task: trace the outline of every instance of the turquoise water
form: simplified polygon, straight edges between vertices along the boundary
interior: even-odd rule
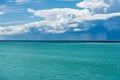
[[[81,42],[75,43],[61,43],[63,42],[58,43],[54,43],[46,42],[48,43],[42,42],[0,42],[0,80],[120,80],[120,43],[79,43]]]

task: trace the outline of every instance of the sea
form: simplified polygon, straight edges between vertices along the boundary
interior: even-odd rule
[[[114,43],[110,42],[34,42],[36,41],[27,42],[21,41],[23,42],[14,42],[16,41],[10,42],[6,42],[2,41],[4,42],[0,42],[0,80],[120,80],[120,43],[118,42]]]

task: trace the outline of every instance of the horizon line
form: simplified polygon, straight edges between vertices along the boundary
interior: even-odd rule
[[[110,43],[111,42],[116,43],[120,42],[120,40],[0,40],[0,42],[107,42],[105,43],[109,42]]]

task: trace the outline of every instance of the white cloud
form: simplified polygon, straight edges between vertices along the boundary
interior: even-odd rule
[[[6,14],[5,13],[5,12],[0,11],[0,15]]]
[[[41,17],[45,19],[44,20],[30,23],[22,25],[10,26],[4,27],[0,27],[0,35],[8,35],[21,34],[31,32],[31,29],[34,29],[39,32],[52,33],[59,34],[57,33],[62,33],[66,32],[70,30],[70,28],[73,28],[73,31],[82,31],[87,30],[92,27],[90,26],[86,26],[88,27],[81,26],[83,27],[77,26],[81,23],[87,21],[99,20],[103,20],[111,18],[111,17],[120,16],[120,13],[103,14],[91,14],[91,12],[88,12],[90,11],[86,9],[82,10],[75,9],[65,8],[59,9],[61,8],[55,8],[57,9],[42,10],[38,10],[28,9],[28,12],[30,12],[35,16]]]
[[[92,10],[93,10],[101,8],[107,9],[105,8],[109,7],[109,5],[103,2],[105,1],[102,0],[84,0],[84,1],[77,4],[77,6],[85,8],[81,10],[79,9],[63,8],[57,8],[45,10],[35,10],[30,8],[27,10],[28,12],[33,14],[33,16],[35,16],[40,17],[45,19],[43,20],[34,22],[21,25],[11,26],[2,27],[1,25],[0,30],[0,35],[12,35],[16,34],[31,33],[32,31],[32,29],[34,29],[39,32],[52,33],[58,34],[59,33],[63,33],[69,31],[72,27],[73,31],[83,31],[87,30],[92,27],[87,25],[86,27],[84,26],[82,26],[78,25],[87,21],[102,20],[106,20],[112,17],[120,16],[120,12],[116,13],[102,14],[96,14],[91,11]],[[86,3],[84,2],[86,1]],[[90,8],[91,10],[89,10]]]
[[[76,18],[76,21],[82,21],[80,20],[84,21],[88,21],[99,20],[106,20],[112,17],[115,17],[120,16],[120,12],[116,13],[112,13],[106,14],[96,14],[89,16],[84,16],[80,18]]]
[[[16,2],[28,2],[30,0],[16,0]]]
[[[28,12],[34,13],[32,14],[35,16],[41,17],[46,19],[44,20],[47,20],[50,21],[48,20],[53,21],[65,21],[70,20],[70,21],[74,19],[75,18],[85,16],[90,16],[91,14],[92,13],[88,10],[86,9],[82,10],[67,8],[54,8],[56,9],[42,10],[38,10],[28,9]]]
[[[11,22],[0,22],[0,25],[10,25],[14,24],[23,23],[25,21],[13,21]]]
[[[94,10],[103,8],[105,12],[110,5],[107,4],[103,1],[105,0],[85,0],[81,2],[76,4],[77,7],[84,8],[92,10],[93,13],[94,11]]]
[[[6,5],[0,5],[0,14],[13,13],[19,12],[23,12],[25,10],[19,7],[14,7]]]
[[[78,0],[56,0],[59,1],[80,1]]]
[[[77,32],[83,31],[83,30],[79,28],[75,28],[74,31]]]
[[[80,22],[88,21],[99,20],[104,20],[108,19],[112,17],[120,16],[120,13],[119,12],[117,13],[101,14],[93,14],[87,9],[80,10],[76,9],[65,8],[61,9],[59,8],[55,8],[57,9],[43,10],[38,10],[28,9],[28,12],[34,13],[32,14],[35,16],[41,17],[45,19],[45,21],[58,21],[63,23],[63,22],[67,23]]]
[[[37,31],[49,33],[62,33],[66,31],[68,29],[64,29],[67,27],[63,26],[62,25],[60,22],[54,21],[37,21],[39,22],[35,22],[22,25],[12,26],[4,27],[0,27],[0,35],[8,35],[21,34],[25,33],[30,32],[31,29],[36,29]]]

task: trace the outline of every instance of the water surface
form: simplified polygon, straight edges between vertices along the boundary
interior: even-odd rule
[[[59,42],[53,42],[55,43],[47,42],[0,42],[0,80],[120,80],[120,43],[85,43],[79,42],[75,43],[69,42],[71,43]]]

